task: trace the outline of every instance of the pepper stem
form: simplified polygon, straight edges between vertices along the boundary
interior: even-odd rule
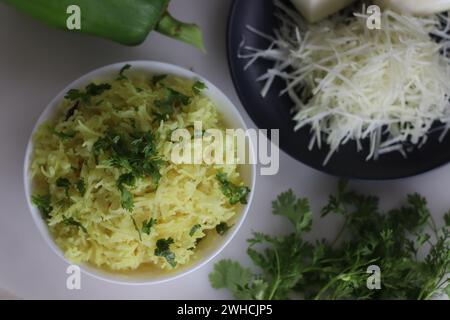
[[[158,24],[155,30],[162,34],[175,39],[182,41],[191,45],[205,52],[206,52],[203,41],[203,35],[201,29],[195,24],[186,23],[179,21],[171,16],[167,11],[161,19]]]

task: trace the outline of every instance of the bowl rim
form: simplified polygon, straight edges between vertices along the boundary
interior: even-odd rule
[[[43,110],[35,124],[28,139],[23,168],[23,179],[25,195],[29,211],[40,234],[52,251],[68,265],[75,265],[65,257],[63,251],[58,247],[50,233],[47,225],[42,218],[38,209],[34,207],[31,201],[32,189],[32,181],[29,175],[29,170],[31,162],[33,149],[33,137],[36,131],[43,122],[48,119],[60,104],[67,91],[85,84],[89,81],[113,71],[118,72],[123,66],[128,64],[145,72],[166,73],[184,78],[200,80],[206,84],[212,102],[223,101],[222,108],[228,110],[237,121],[235,125],[247,131],[248,127],[238,109],[230,99],[219,88],[202,76],[185,68],[174,64],[149,60],[131,60],[107,65],[93,70],[81,76],[69,84],[56,95]],[[248,139],[248,147],[249,157],[252,161],[250,165],[249,175],[251,191],[246,205],[242,207],[235,224],[226,237],[217,248],[213,245],[208,253],[204,257],[200,257],[195,261],[173,274],[168,274],[155,279],[137,279],[133,282],[123,278],[116,278],[114,274],[108,273],[102,273],[100,267],[90,266],[83,263],[78,265],[82,273],[103,281],[115,284],[138,286],[159,284],[175,280],[199,270],[220,254],[236,235],[242,226],[248,214],[254,198],[256,183],[256,154],[252,139]]]

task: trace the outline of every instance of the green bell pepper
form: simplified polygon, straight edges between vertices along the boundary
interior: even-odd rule
[[[198,25],[179,22],[166,11],[170,0],[0,0],[37,19],[51,26],[69,31],[67,27],[67,8],[71,5],[79,6],[81,10],[81,30],[73,30],[80,32],[112,40],[125,45],[137,45],[143,42],[150,31],[155,30],[163,34],[178,40],[183,41],[200,49],[204,50],[202,33]]]

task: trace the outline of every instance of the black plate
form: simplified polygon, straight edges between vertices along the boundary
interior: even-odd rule
[[[255,35],[246,28],[247,24],[270,35],[277,26],[277,22],[273,14],[275,9],[272,0],[235,0],[232,6],[228,24],[227,47],[229,64],[233,81],[239,97],[243,105],[257,126],[262,129],[280,129],[280,148],[299,161],[318,170],[340,177],[350,178],[379,180],[401,178],[420,174],[450,162],[450,133],[443,141],[439,142],[440,132],[431,133],[427,143],[409,153],[406,159],[399,153],[392,153],[380,156],[378,160],[365,161],[368,152],[356,152],[356,143],[349,143],[341,147],[326,166],[321,165],[328,154],[327,148],[308,150],[308,145],[311,137],[308,128],[295,132],[294,127],[295,123],[292,119],[291,108],[294,104],[287,96],[279,97],[279,93],[283,86],[283,81],[277,80],[266,98],[262,98],[260,92],[263,84],[255,81],[268,68],[274,64],[264,60],[258,61],[245,71],[243,70],[247,60],[238,58],[239,46],[244,37],[248,45],[263,48],[268,46],[268,42],[260,37]],[[368,150],[366,144],[363,150]]]

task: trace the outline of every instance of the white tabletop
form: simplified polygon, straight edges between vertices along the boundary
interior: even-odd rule
[[[204,54],[188,46],[153,33],[142,46],[129,48],[106,41],[80,35],[68,34],[42,25],[4,5],[0,4],[0,188],[0,289],[22,298],[57,299],[93,299],[97,298],[116,299],[210,299],[231,298],[227,291],[217,291],[211,288],[208,281],[208,274],[213,267],[211,263],[194,273],[177,280],[162,285],[134,287],[110,284],[87,276],[82,277],[82,290],[66,290],[66,264],[51,251],[37,231],[26,206],[22,181],[22,170],[25,147],[33,126],[39,115],[51,99],[70,82],[89,71],[104,65],[127,60],[156,60],[177,64],[194,70],[214,83],[227,94],[241,111],[250,127],[255,127],[242,107],[237,97],[229,74],[226,57],[226,23],[231,0],[173,0],[171,6],[173,14],[183,20],[197,22],[204,30],[208,55]],[[310,198],[316,211],[315,218],[319,219],[318,209],[335,188],[336,179],[306,167],[281,152],[280,171],[276,176],[258,177],[254,202],[243,227],[231,243],[215,260],[230,258],[239,260],[245,264],[249,263],[246,254],[246,240],[254,229],[270,233],[287,232],[285,221],[270,214],[271,201],[281,192],[291,188],[298,194]],[[352,186],[361,191],[371,192],[382,197],[383,207],[400,205],[407,193],[418,191],[427,197],[436,219],[442,224],[442,214],[450,208],[450,167],[446,166],[430,173],[409,179],[386,182],[353,182]],[[334,219],[328,218],[314,224],[313,237],[330,237],[335,233]]]

